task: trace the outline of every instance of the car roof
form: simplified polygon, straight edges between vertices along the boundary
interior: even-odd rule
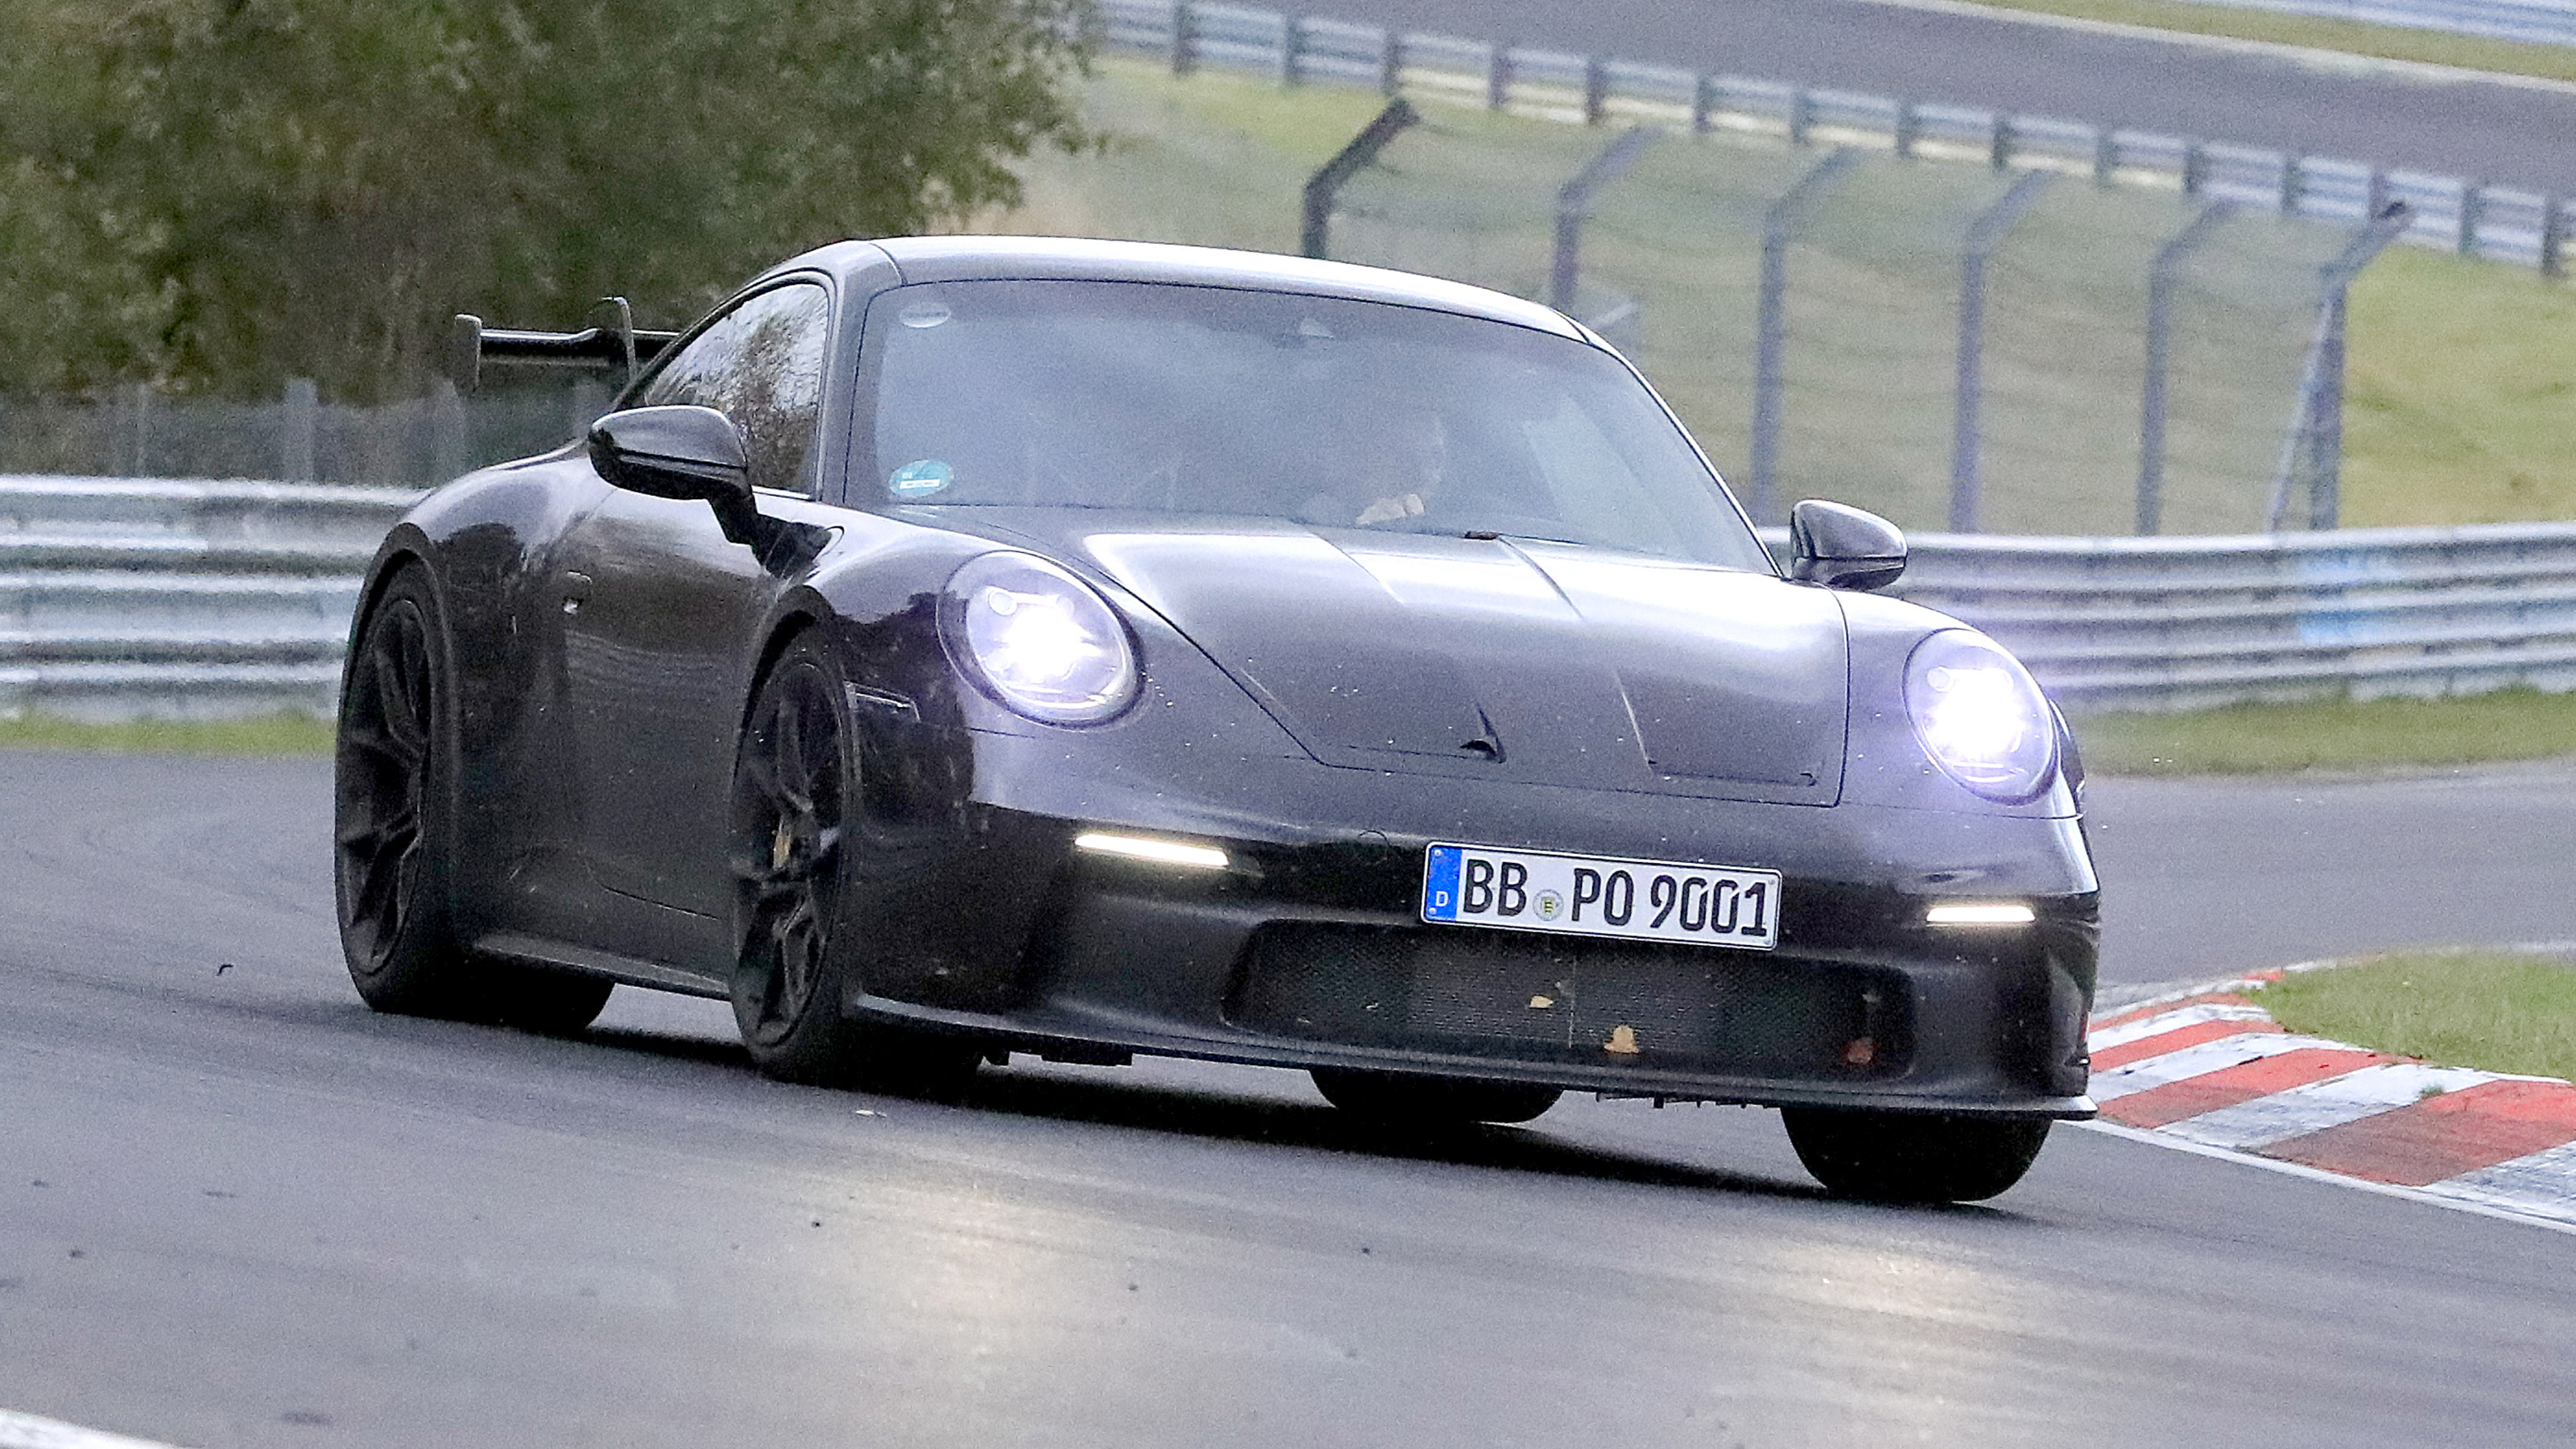
[[[1058,279],[1154,282],[1309,294],[1400,304],[1510,323],[1585,341],[1583,330],[1552,308],[1480,287],[1393,270],[1268,253],[1144,242],[1017,236],[931,236],[838,243],[794,258],[772,270],[823,270],[845,275],[892,262],[906,283],[999,279]]]

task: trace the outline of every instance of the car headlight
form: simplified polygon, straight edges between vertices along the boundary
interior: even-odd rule
[[[2004,803],[2027,802],[2047,786],[2056,766],[2054,715],[2035,681],[2012,655],[1983,637],[1965,630],[1947,630],[1930,635],[1915,647],[1906,667],[1905,698],[1915,731],[1930,757],[1951,777],[1976,794]]]
[[[1070,725],[1100,723],[1116,716],[1135,698],[1139,681],[1133,650],[1123,621],[1098,593],[1068,572],[1040,558],[1018,552],[994,552],[967,561],[950,578],[941,607],[941,633],[953,660],[980,686],[1006,707],[1041,722]]]

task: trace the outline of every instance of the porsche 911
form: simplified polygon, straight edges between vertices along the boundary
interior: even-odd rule
[[[2055,1120],[2089,1116],[2084,1025],[2094,982],[2098,890],[2077,812],[2081,773],[2061,717],[2015,658],[1972,627],[1879,592],[1904,570],[1901,532],[1859,509],[1800,502],[1781,561],[1639,372],[1593,333],[1547,307],[1455,283],[1331,262],[1157,245],[993,237],[843,242],[777,265],[684,333],[513,331],[459,318],[458,369],[557,364],[623,378],[612,409],[561,450],[476,471],[433,492],[391,531],[370,568],[344,672],[336,765],[338,917],[356,989],[378,1009],[579,1031],[618,983],[729,1000],[752,1062],[777,1077],[938,1092],[1013,1054],[1108,1066],[1155,1054],[1304,1070],[1332,1105],[1384,1127],[1431,1131],[1531,1121],[1564,1094],[1777,1106],[1803,1163],[1831,1190],[1900,1201],[1982,1199],[2020,1179]]]

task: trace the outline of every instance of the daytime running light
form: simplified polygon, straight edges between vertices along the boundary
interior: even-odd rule
[[[1926,914],[1927,923],[1933,925],[1982,926],[2026,925],[2035,922],[2035,913],[2029,905],[2018,903],[1949,903],[1930,906]]]
[[[1087,831],[1073,841],[1077,849],[1145,861],[1200,869],[1223,870],[1231,864],[1228,856],[1223,850],[1171,841]]]

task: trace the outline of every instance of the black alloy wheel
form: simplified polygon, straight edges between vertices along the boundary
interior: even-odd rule
[[[760,689],[739,746],[735,776],[731,864],[735,879],[740,953],[730,992],[738,1026],[755,1065],[774,1078],[818,1084],[859,1084],[917,1093],[953,1090],[974,1073],[982,1052],[971,1043],[852,1020],[843,1011],[846,981],[840,964],[848,858],[860,800],[857,754],[844,711],[840,675],[827,650],[807,634],[789,643]]]
[[[1359,1070],[1317,1068],[1309,1072],[1318,1090],[1335,1107],[1378,1126],[1414,1130],[1462,1127],[1479,1123],[1509,1125],[1530,1122],[1550,1109],[1562,1095],[1559,1089],[1513,1083],[1468,1081]]]
[[[1828,1189],[1840,1195],[1900,1203],[1971,1202],[1993,1197],[2016,1185],[2035,1161],[2052,1125],[2048,1119],[2002,1119],[1937,1114],[1785,1107],[1782,1122],[1803,1165]]]
[[[464,967],[451,937],[445,898],[444,841],[435,837],[443,772],[434,745],[441,736],[436,602],[421,568],[400,571],[376,603],[354,644],[341,700],[336,749],[335,881],[340,931],[352,980],[369,1005],[382,1011],[441,1016],[469,1015]]]
[[[453,926],[446,795],[452,735],[448,722],[449,678],[437,599],[420,565],[400,570],[382,592],[353,645],[340,706],[335,755],[335,891],[338,922],[350,975],[362,998],[377,1011],[511,1024],[552,1034],[580,1031],[603,1009],[614,983],[575,974],[475,960],[458,943]]]

